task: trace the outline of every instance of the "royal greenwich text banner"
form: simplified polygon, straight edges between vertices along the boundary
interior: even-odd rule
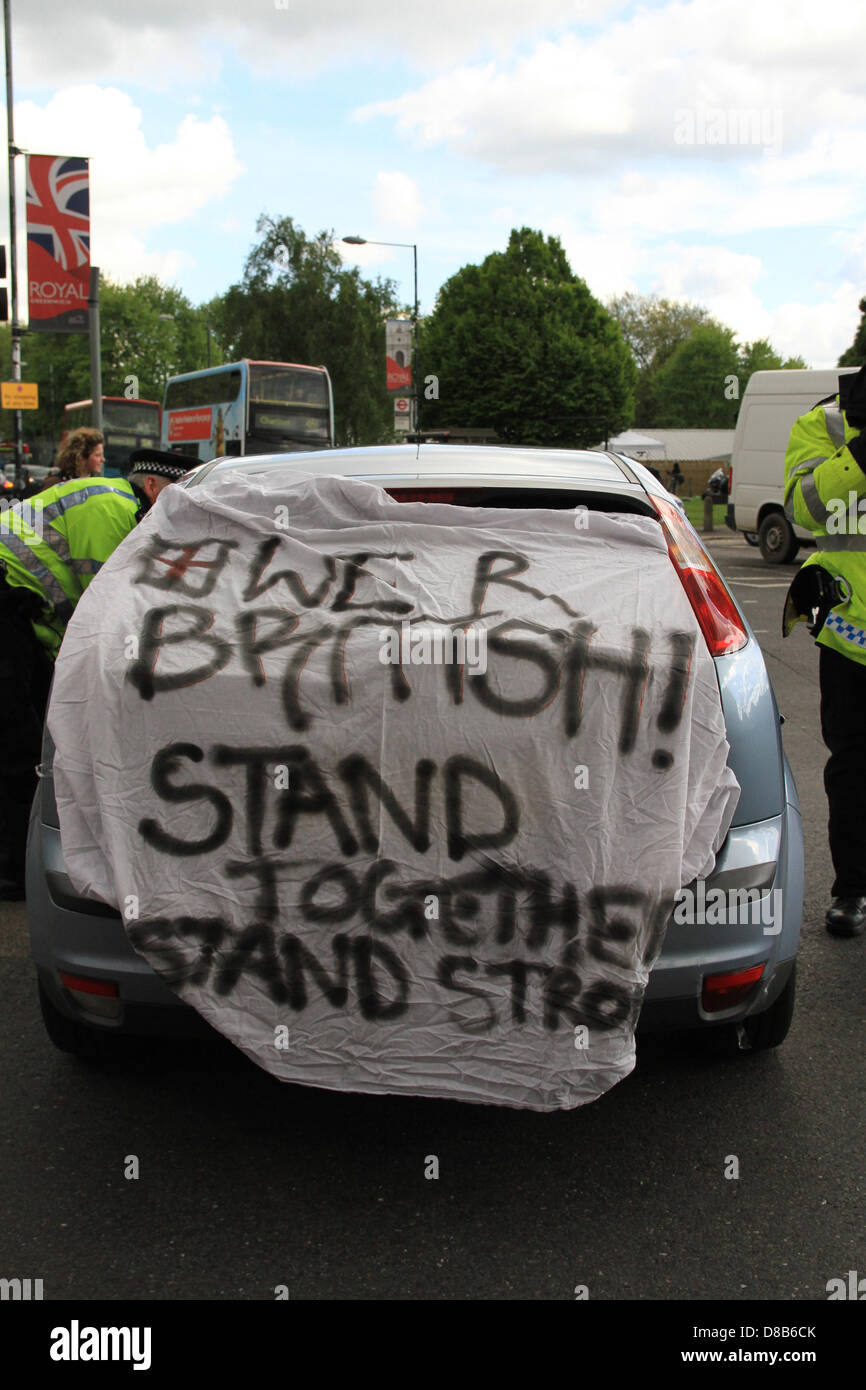
[[[367,481],[297,474],[289,463],[164,490],[153,510],[103,567],[78,604],[59,655],[50,718],[64,859],[75,888],[118,906],[132,945],[177,994],[267,1070],[287,1080],[344,1090],[418,1094],[549,1110],[590,1102],[632,1070],[636,1016],[679,886],[709,872],[738,801],[713,664],[655,521],[581,511],[481,509],[397,502]]]
[[[31,330],[57,332],[87,332],[89,327],[90,253],[89,165],[86,158],[29,154],[26,161],[27,181],[26,205],[29,326]]]

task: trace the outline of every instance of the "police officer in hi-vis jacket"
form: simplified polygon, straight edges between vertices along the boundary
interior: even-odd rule
[[[88,427],[75,432],[61,449],[60,465],[67,461],[67,479],[0,516],[0,703],[6,719],[5,755],[0,761],[0,899],[23,899],[26,838],[54,660],[73,609],[95,574],[156,500],[163,488],[179,480],[198,460],[143,448],[130,455],[130,479],[100,477],[102,435]]]
[[[796,621],[805,619],[818,644],[822,734],[830,755],[823,774],[829,803],[829,841],[835,877],[832,889],[833,902],[826,915],[826,929],[836,936],[857,936],[866,929],[866,428],[866,365],[858,372],[839,377],[839,395],[825,399],[794,423],[786,453],[785,509],[789,520],[812,531],[817,545],[794,579],[786,599],[783,633],[787,636]]]
[[[61,483],[4,512],[0,520],[0,705],[4,714],[4,754],[0,762],[0,899],[23,899],[26,836],[53,665],[67,623],[81,595],[102,564],[137,523],[139,503],[128,481],[86,474]]]

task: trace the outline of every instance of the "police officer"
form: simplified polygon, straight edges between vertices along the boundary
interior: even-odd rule
[[[0,899],[23,899],[26,834],[41,748],[42,729],[54,660],[75,604],[105,560],[136,524],[140,509],[134,490],[125,479],[107,479],[87,474],[52,487],[0,514],[0,704],[6,720],[4,751],[0,764]]]
[[[162,490],[171,483],[179,481],[191,469],[198,465],[200,460],[152,448],[140,448],[129,455],[130,468],[128,477],[139,501],[140,515],[144,515],[151,507]]]
[[[833,902],[826,915],[826,929],[835,936],[856,936],[866,931],[866,501],[866,449],[866,369],[839,377],[839,394],[824,401],[794,423],[786,454],[785,510],[790,520],[812,531],[817,545],[794,579],[786,601],[783,631],[787,636],[796,621],[805,619],[820,648],[819,665],[822,735],[830,754],[824,776],[829,805],[829,842],[834,869]]]
[[[0,762],[0,899],[23,899],[26,837],[54,659],[74,607],[95,573],[146,512],[166,485],[179,480],[198,460],[145,448],[130,454],[130,480],[99,478],[102,435],[82,428],[75,436],[88,436],[76,451],[71,479],[46,490],[19,509],[6,513],[0,536],[0,704],[9,719],[5,756]]]

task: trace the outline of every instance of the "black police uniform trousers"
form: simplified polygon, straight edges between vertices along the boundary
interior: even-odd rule
[[[3,714],[4,736],[0,767],[0,879],[23,885],[26,841],[30,810],[37,783],[36,768],[40,761],[42,732],[53,669],[53,664],[36,636],[31,623],[23,610],[29,595],[18,592],[0,576],[0,708]]]
[[[829,804],[829,844],[836,877],[832,889],[832,896],[842,898],[866,896],[866,666],[821,644],[819,662],[822,737],[831,755],[825,765],[824,782]]]

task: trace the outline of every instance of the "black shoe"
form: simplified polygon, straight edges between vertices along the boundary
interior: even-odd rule
[[[841,937],[853,937],[862,934],[866,928],[866,896],[835,898],[826,915],[826,928],[829,933]]]

